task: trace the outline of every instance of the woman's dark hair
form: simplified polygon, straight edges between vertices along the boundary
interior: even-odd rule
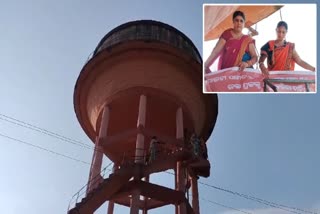
[[[241,11],[235,11],[233,14],[233,18],[234,20],[237,16],[241,16],[245,21],[245,16],[243,12]]]
[[[286,30],[288,30],[288,26],[286,22],[282,21],[281,21],[277,24],[277,28],[282,27],[282,26],[285,27]]]

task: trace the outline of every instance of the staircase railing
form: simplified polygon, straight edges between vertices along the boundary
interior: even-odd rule
[[[83,186],[78,192],[73,195],[69,203],[68,207],[68,211],[69,211],[76,206],[76,204],[80,202],[85,194],[87,193],[87,190],[89,185],[95,187],[96,187],[102,182],[101,178],[104,179],[106,178],[107,172],[109,172],[108,175],[112,172],[112,170],[108,168],[114,163],[112,162],[102,169],[100,173],[94,177]],[[150,153],[149,149],[139,149],[137,148],[130,151],[130,150],[123,152],[122,160],[119,167],[121,168],[123,166],[129,165],[133,165],[136,163],[149,164]],[[186,150],[190,150],[192,149],[187,147],[185,148],[179,146],[164,144],[159,144],[155,153],[156,157],[156,159],[161,156],[162,159],[164,157],[161,155],[166,155],[170,156],[175,154],[174,153],[179,151]],[[137,150],[143,150],[143,155],[139,156],[135,155]],[[89,191],[88,194],[90,193]]]
[[[87,193],[87,189],[89,185],[97,185],[102,181],[98,178],[105,178],[106,176],[107,171],[112,172],[112,170],[108,168],[114,163],[110,162],[106,167],[102,169],[100,173],[94,177],[83,186],[78,192],[73,195],[69,203],[68,207],[68,211],[74,207],[82,199],[81,195],[82,196]]]

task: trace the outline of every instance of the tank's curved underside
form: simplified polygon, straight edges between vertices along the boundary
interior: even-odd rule
[[[206,139],[210,136],[216,121],[218,109],[217,95],[203,95],[202,90],[202,70],[201,57],[192,43],[180,32],[171,27],[162,26],[158,22],[146,21],[151,27],[141,27],[140,33],[132,35],[129,30],[121,26],[118,31],[114,30],[100,42],[92,58],[83,68],[76,83],[74,95],[74,106],[77,117],[86,134],[94,141],[97,135],[102,108],[107,104],[110,108],[110,117],[108,129],[108,135],[113,136],[122,131],[129,130],[137,126],[139,99],[140,94],[147,95],[147,104],[146,127],[154,130],[158,130],[168,136],[175,136],[175,112],[180,107],[184,110],[184,127],[195,131]],[[129,26],[132,32],[138,28],[139,22]],[[177,39],[172,39],[175,34]]]

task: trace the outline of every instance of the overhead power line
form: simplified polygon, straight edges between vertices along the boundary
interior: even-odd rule
[[[43,147],[30,143],[20,140],[16,138],[11,137],[7,135],[5,135],[0,133],[0,135],[1,137],[9,139],[22,144],[27,145],[31,147],[35,148],[51,153],[68,159],[82,163],[88,165],[92,165],[89,162],[83,161],[79,159],[71,157],[72,156],[65,155]]]
[[[317,212],[311,211],[303,209],[285,205],[273,202],[268,201],[263,199],[252,196],[247,195],[237,192],[229,190],[209,184],[202,182],[199,181],[199,184],[212,188],[241,197],[246,199],[249,200],[275,208],[283,210],[291,213],[302,214],[301,212],[305,213],[314,214],[320,214]],[[165,173],[172,175],[174,175],[174,173],[166,171]]]
[[[207,199],[200,197],[200,199],[209,203],[213,204],[229,209],[243,213],[248,214],[252,214],[252,213],[245,211],[229,206],[223,204]]]
[[[27,122],[20,120],[17,119],[0,113],[0,120],[8,122],[18,126],[26,128],[46,135],[63,141],[71,144],[79,146],[83,148],[91,150],[95,150],[99,151],[101,150],[96,149],[92,146],[88,145],[90,144],[83,143],[80,141],[72,139],[48,130],[31,124]]]
[[[80,141],[72,139],[56,133],[40,127],[31,124],[26,122],[0,113],[0,116],[5,117],[0,119],[1,120],[38,132],[55,138],[64,141],[81,147],[87,149],[95,150],[93,147]],[[252,196],[233,191],[212,185],[203,182],[199,182],[199,184],[213,188],[217,190],[223,191],[240,197],[275,208],[283,210],[289,212],[299,214],[303,214],[299,212],[313,214],[320,214],[320,213],[303,209],[272,202]],[[0,134],[0,136],[31,146],[66,158],[86,164],[90,164],[90,163],[59,153],[53,151],[39,146],[22,141],[5,135]],[[175,174],[169,172],[165,172],[172,175]]]
[[[29,127],[31,127],[37,130],[38,131],[40,130],[44,132],[49,133],[55,136],[57,136],[64,139],[77,143],[83,145],[89,146],[91,145],[82,142],[78,140],[75,140],[59,134],[48,130],[40,127],[38,126],[36,126],[27,122],[20,120],[10,116],[8,116],[4,114],[0,113],[0,117],[1,116],[8,119],[12,120],[25,125]]]
[[[40,150],[54,154],[68,159],[71,160],[75,161],[88,165],[90,165],[90,163],[76,158],[71,157],[67,155],[62,154],[48,149],[34,144],[29,143],[25,141],[20,140],[16,138],[11,137],[0,133],[0,135],[1,137],[9,139],[22,144],[27,145],[31,147],[36,148]],[[210,200],[202,198],[199,198],[202,200],[219,206],[237,211],[243,213],[250,214],[252,213],[247,212],[234,208],[230,206],[224,205],[220,203]],[[104,168],[110,171],[113,171],[107,168],[112,164],[112,163],[112,162]],[[168,172],[166,172],[170,174],[172,173]]]
[[[283,210],[288,212],[300,214],[302,214],[300,212],[306,213],[315,214],[319,214],[319,213],[303,209],[285,205],[273,202],[272,202],[262,199],[252,196],[229,190],[224,188],[219,187],[202,182],[198,182],[202,185],[213,188],[217,190],[223,191],[240,197],[253,201],[269,206],[275,208]],[[299,212],[296,211],[301,211]]]

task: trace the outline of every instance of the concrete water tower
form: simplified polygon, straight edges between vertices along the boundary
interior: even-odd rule
[[[210,172],[210,162],[202,156],[201,149],[195,153],[196,144],[190,144],[189,133],[194,133],[206,141],[212,133],[216,121],[218,109],[217,95],[203,95],[202,90],[202,59],[193,42],[181,32],[173,27],[160,22],[148,20],[143,20],[126,23],[115,28],[102,39],[94,51],[93,56],[84,66],[79,76],[75,87],[74,98],[74,106],[77,117],[83,129],[95,145],[86,193],[75,205],[69,209],[67,213],[93,214],[104,202],[109,201],[107,214],[113,214],[114,204],[118,204],[130,207],[130,214],[138,214],[140,209],[145,214],[150,210],[170,204],[175,205],[177,214],[200,214],[197,182],[198,176],[208,177]],[[171,178],[175,185],[174,189],[150,183],[148,178],[152,174],[168,170],[173,169],[176,175]],[[106,179],[100,174],[102,163],[102,159],[105,154],[114,164],[113,171]],[[156,149],[151,162],[149,145],[155,135]],[[190,186],[192,193],[192,200],[191,205],[186,196],[186,192]]]

